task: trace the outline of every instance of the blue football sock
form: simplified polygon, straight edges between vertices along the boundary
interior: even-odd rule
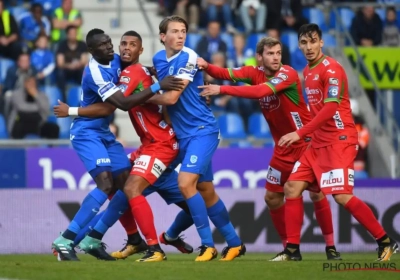
[[[88,224],[99,211],[100,207],[104,204],[107,199],[107,195],[104,192],[97,188],[95,188],[85,197],[80,208],[76,214],[74,218],[68,227],[66,232],[64,232],[63,237],[72,240],[74,240],[76,236],[82,228]]]
[[[210,247],[214,247],[214,244],[207,214],[207,211],[205,203],[202,197],[199,193],[197,193],[190,198],[186,200],[195,225],[201,240],[202,245],[205,245]]]
[[[99,239],[101,239],[108,229],[114,225],[118,220],[123,213],[127,210],[129,205],[126,195],[122,191],[118,190],[113,197],[110,202],[102,217],[93,228],[94,229],[90,234],[89,232],[89,236]],[[95,233],[93,236],[92,232]]]
[[[230,221],[229,215],[227,210],[222,200],[220,198],[216,204],[207,209],[208,215],[214,225],[223,236],[225,239],[229,247],[236,247],[241,245],[241,241],[234,228]]]
[[[178,238],[179,234],[180,234],[191,226],[193,225],[193,220],[191,216],[183,210],[181,210],[177,215],[174,221],[166,232],[166,233],[171,239],[175,239]]]
[[[93,218],[86,226],[81,229],[77,235],[74,240],[74,246],[77,246],[94,227],[97,223],[102,217],[104,213],[104,211],[102,211]]]

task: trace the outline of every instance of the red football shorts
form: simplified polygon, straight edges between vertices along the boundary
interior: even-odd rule
[[[308,189],[309,191],[318,192],[322,191],[325,195],[332,194],[352,194],[354,186],[354,161],[358,151],[358,145],[346,143],[341,143],[319,148],[309,148],[295,165],[288,181],[303,181],[311,183]]]
[[[300,158],[305,151],[309,145],[305,145],[300,147],[294,148],[289,147],[285,148],[280,147],[276,146],[272,157],[268,169],[265,188],[269,191],[283,193],[283,187],[285,183],[288,179],[292,171],[295,164]]]
[[[170,164],[174,161],[177,156],[179,151],[178,144],[176,139],[172,139],[169,141],[161,142],[157,142],[140,146],[135,152],[131,153],[130,159],[134,164],[131,170],[130,174],[139,176],[147,180],[151,186],[157,180]]]

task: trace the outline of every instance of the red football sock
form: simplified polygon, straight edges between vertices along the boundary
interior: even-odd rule
[[[121,224],[124,228],[128,236],[129,235],[139,232],[138,231],[136,223],[136,222],[132,214],[131,208],[129,207],[124,213],[124,214],[120,216],[119,220]]]
[[[326,243],[326,246],[334,246],[334,241],[333,226],[331,209],[328,201],[326,197],[325,196],[322,200],[315,202],[314,201],[314,206],[316,218],[317,221],[320,226],[322,232]]]
[[[153,245],[158,244],[157,236],[154,224],[154,219],[151,207],[150,206],[145,197],[143,195],[130,199],[129,203],[131,207],[131,211],[136,222],[140,230],[144,236],[148,245]]]
[[[270,215],[275,228],[277,231],[281,239],[282,243],[285,248],[286,244],[286,236],[285,217],[285,205],[282,205],[282,206],[276,209],[270,209]]]
[[[304,215],[304,209],[303,198],[302,196],[298,198],[286,198],[285,209],[285,221],[286,225],[287,243],[294,244],[300,244],[301,229],[302,227]]]
[[[355,196],[353,196],[344,206],[347,211],[351,213],[353,217],[371,233],[375,239],[382,238],[386,233],[383,228],[375,217],[371,209],[362,201]]]

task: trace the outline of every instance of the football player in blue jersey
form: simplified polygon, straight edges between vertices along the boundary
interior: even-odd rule
[[[70,139],[73,147],[96,183],[97,187],[88,194],[82,203],[81,207],[66,230],[52,244],[53,249],[57,251],[63,260],[79,260],[73,248],[73,241],[81,229],[96,215],[111,193],[115,192],[115,186],[122,188],[129,174],[131,166],[122,146],[116,139],[109,129],[109,117],[94,118],[78,117],[72,122]],[[85,107],[98,102],[108,102],[125,111],[146,101],[161,89],[168,90],[183,88],[180,78],[168,77],[146,89],[138,93],[125,97],[120,88],[115,85],[118,81],[121,68],[119,55],[114,54],[112,42],[109,36],[99,29],[93,29],[87,34],[86,41],[88,49],[92,56],[84,71],[82,82],[81,106]],[[109,260],[116,260],[107,254],[100,239],[97,244],[91,244],[90,248],[81,248],[86,252],[100,259]],[[113,197],[108,208],[117,207],[121,200],[126,199],[124,193],[118,190]],[[70,108],[69,115],[78,115],[78,108]],[[109,219],[114,220],[115,217],[103,216],[103,220]],[[108,211],[114,213],[117,211]]]
[[[217,254],[209,225],[208,216],[224,237],[228,245],[222,252],[222,261],[229,261],[245,253],[245,248],[230,221],[228,212],[224,204],[215,192],[213,182],[213,176],[211,162],[214,153],[218,146],[220,138],[218,124],[212,112],[206,103],[206,99],[200,96],[199,86],[204,85],[203,74],[196,65],[197,53],[191,49],[184,46],[189,24],[180,16],[171,16],[164,19],[159,26],[160,39],[165,48],[154,55],[153,61],[159,80],[169,75],[173,75],[184,80],[185,89],[167,91],[160,95],[154,96],[148,101],[160,105],[167,105],[167,110],[169,115],[179,143],[180,152],[178,156],[181,166],[178,178],[179,187],[186,200],[201,240],[200,252],[195,261],[209,261],[216,258]]]

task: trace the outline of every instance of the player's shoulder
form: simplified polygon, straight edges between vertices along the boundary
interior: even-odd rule
[[[198,55],[195,51],[190,48],[186,47],[183,47],[183,48],[179,54],[178,59],[181,60],[187,61],[195,65],[196,65],[197,61]]]
[[[321,62],[322,66],[323,64],[323,69],[328,70],[331,68],[338,68],[342,69],[343,68],[341,64],[335,59],[331,57],[327,56],[325,56],[325,57]]]
[[[280,69],[279,68],[278,73],[282,73],[288,75],[288,76],[292,76],[296,77],[298,76],[298,72],[295,69],[288,65],[282,65]]]
[[[166,60],[166,52],[164,48],[163,50],[161,50],[154,54],[153,58],[153,62],[155,61],[159,62],[158,61]]]

